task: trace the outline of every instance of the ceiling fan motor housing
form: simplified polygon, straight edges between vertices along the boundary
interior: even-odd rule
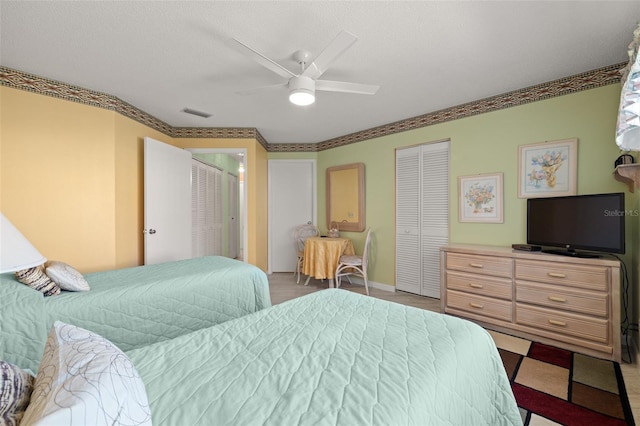
[[[309,77],[303,76],[298,76],[290,79],[288,85],[290,92],[289,100],[293,103],[299,105],[309,105],[315,101],[315,81]]]

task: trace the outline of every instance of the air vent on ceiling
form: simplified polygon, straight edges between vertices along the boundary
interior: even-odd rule
[[[193,115],[205,118],[208,118],[212,116],[212,114],[211,114],[193,109],[189,108],[184,108],[182,111],[182,112]]]

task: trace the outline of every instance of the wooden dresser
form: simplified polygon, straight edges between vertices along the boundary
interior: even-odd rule
[[[620,322],[620,264],[618,260],[605,258],[591,259],[579,258],[535,252],[516,251],[506,247],[454,244],[441,247],[441,310],[445,313],[470,319],[487,328],[597,357],[621,362]]]

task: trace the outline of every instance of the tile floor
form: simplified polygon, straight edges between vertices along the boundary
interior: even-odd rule
[[[274,304],[317,291],[328,287],[328,281],[323,281],[312,279],[307,287],[303,285],[304,279],[303,275],[300,285],[296,283],[296,277],[291,273],[272,273],[269,277],[271,297]],[[373,297],[437,312],[440,312],[440,301],[438,300],[402,292],[388,291],[370,288],[370,295]],[[629,400],[635,421],[640,421],[640,367],[636,364],[622,363],[621,367]],[[491,332],[498,347],[517,354],[527,355],[531,343],[527,340]],[[551,377],[544,374],[555,366],[545,366],[531,360],[526,363],[521,379],[524,385],[532,381],[545,382],[545,377]],[[343,289],[365,294],[364,286],[352,285],[343,282]],[[541,417],[530,425],[554,424]],[[567,391],[562,391],[559,385],[553,392],[560,394]],[[589,371],[590,367],[581,367],[580,371]],[[548,383],[549,387],[553,389],[554,383]],[[583,360],[586,364],[589,360]]]

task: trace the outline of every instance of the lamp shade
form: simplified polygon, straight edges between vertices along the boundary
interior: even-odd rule
[[[623,73],[621,97],[616,132],[616,143],[622,150],[629,151],[640,151],[640,54],[638,53],[640,49],[640,24],[634,32],[634,37],[628,48],[629,62]]]
[[[41,265],[46,262],[46,258],[38,251],[2,213],[0,213],[0,273],[11,272],[22,270]]]

